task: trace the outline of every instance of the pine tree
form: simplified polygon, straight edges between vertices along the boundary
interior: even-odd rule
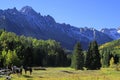
[[[91,70],[100,69],[101,65],[101,60],[98,48],[97,42],[95,41],[94,41],[90,43],[89,48],[87,53],[86,58],[85,64],[86,68]]]
[[[77,70],[80,69],[82,70],[84,65],[84,57],[81,47],[80,43],[78,42],[75,46],[73,54],[72,59],[71,67]]]

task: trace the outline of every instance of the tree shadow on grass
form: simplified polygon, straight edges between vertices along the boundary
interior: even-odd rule
[[[45,77],[39,76],[39,78],[43,78]]]
[[[34,78],[31,76],[27,75],[23,75],[23,77],[28,78]]]
[[[75,74],[73,72],[67,71],[62,71],[62,72],[70,74]]]
[[[34,80],[32,79],[26,79],[29,80]]]

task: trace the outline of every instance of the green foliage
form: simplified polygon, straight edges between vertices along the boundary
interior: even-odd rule
[[[84,55],[82,51],[80,43],[78,42],[75,46],[72,59],[71,67],[75,68],[77,71],[79,69],[83,69],[84,63]]]
[[[87,69],[91,69],[92,70],[96,69],[100,69],[101,65],[101,61],[100,63],[101,60],[98,48],[98,46],[96,41],[94,41],[90,43],[88,51],[86,57],[85,65]]]
[[[115,69],[116,71],[120,71],[120,64],[115,64]]]
[[[120,39],[118,40],[117,40],[110,42],[104,44],[99,47],[100,53],[102,57],[102,66],[105,67],[109,67],[110,65],[110,60],[113,56],[114,62],[114,64],[120,64]]]
[[[67,54],[66,54],[64,49],[60,46],[60,43],[59,43],[54,40],[40,40],[34,39],[30,37],[21,36],[17,36],[13,33],[4,31],[5,30],[0,30],[0,64],[1,68],[3,66],[9,65],[7,66],[12,65],[16,65],[33,66],[66,66],[67,62]]]
[[[110,67],[112,68],[114,65],[114,60],[113,56],[110,60]]]
[[[17,63],[20,63],[20,61],[17,55],[15,49],[14,51],[8,50],[8,52],[4,50],[2,52],[2,56],[1,61],[3,61],[3,65],[5,66],[12,65],[20,65]]]
[[[102,67],[109,67],[109,63],[111,55],[110,56],[110,51],[108,50],[103,50],[102,54],[103,53],[102,57],[102,61],[101,64],[102,62]]]
[[[5,61],[7,53],[4,49],[1,53],[0,63],[0,67],[2,67],[6,64]]]

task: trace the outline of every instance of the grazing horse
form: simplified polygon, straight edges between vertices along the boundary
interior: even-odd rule
[[[15,66],[14,67],[13,65],[12,70],[13,73],[22,74],[22,67],[19,68]]]
[[[25,74],[27,74],[27,71],[29,71],[31,76],[32,72],[32,67],[24,67]]]

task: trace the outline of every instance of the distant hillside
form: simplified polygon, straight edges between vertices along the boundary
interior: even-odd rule
[[[111,42],[106,43],[100,46],[99,49],[102,50],[108,50],[113,54],[120,54],[120,38],[119,40],[115,40]]]

